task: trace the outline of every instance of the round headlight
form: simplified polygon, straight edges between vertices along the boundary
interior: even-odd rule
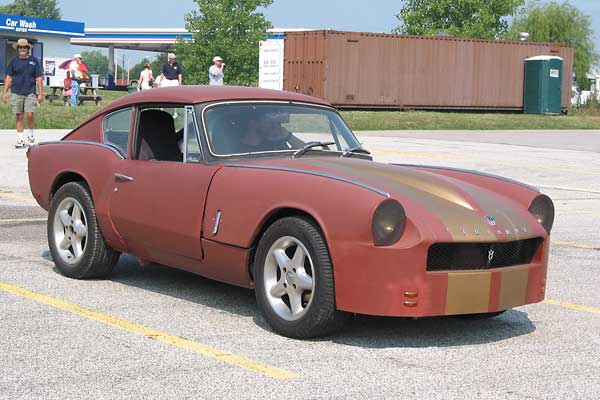
[[[549,234],[552,228],[555,214],[554,206],[553,203],[549,197],[545,195],[539,195],[532,201],[529,207],[529,211],[538,221],[545,229]]]
[[[377,246],[385,246],[390,245],[398,241],[404,232],[406,221],[406,216],[403,208],[396,200],[386,200],[378,206],[373,216],[372,223],[372,231],[374,243]]]

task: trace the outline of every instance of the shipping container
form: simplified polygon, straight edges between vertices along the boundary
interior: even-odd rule
[[[499,110],[523,110],[525,59],[540,55],[561,57],[564,61],[562,83],[562,109],[567,110],[571,102],[572,73],[573,69],[573,47],[561,44],[470,39],[446,37],[405,36],[401,35],[332,31],[286,32],[284,46],[283,90],[299,92],[323,98],[339,108],[430,109]]]

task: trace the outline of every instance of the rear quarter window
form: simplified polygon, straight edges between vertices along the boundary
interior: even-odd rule
[[[104,117],[103,124],[103,141],[118,148],[122,152],[123,156],[127,156],[129,137],[131,124],[132,108],[127,108],[109,114]]]

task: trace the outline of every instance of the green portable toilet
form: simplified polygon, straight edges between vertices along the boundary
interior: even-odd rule
[[[562,92],[562,75],[563,59],[555,56],[538,56],[525,59],[524,105],[524,113],[529,114],[561,114]]]

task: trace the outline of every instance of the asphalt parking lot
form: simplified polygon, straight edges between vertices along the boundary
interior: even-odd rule
[[[0,384],[0,399],[140,398],[220,398],[253,399],[265,398],[346,399],[432,398],[447,399],[600,399],[600,131],[586,132],[359,132],[360,138],[378,161],[460,167],[498,174],[537,186],[555,201],[556,217],[553,231],[546,302],[517,308],[488,321],[466,321],[450,318],[406,319],[357,316],[345,330],[328,338],[309,341],[290,340],[272,333],[260,314],[252,291],[218,283],[187,273],[157,265],[139,266],[133,257],[123,256],[110,279],[81,281],[64,278],[55,269],[47,249],[45,212],[36,204],[28,190],[25,151],[12,148],[14,136],[0,130]],[[53,140],[62,136],[60,130],[38,133],[39,140]]]

